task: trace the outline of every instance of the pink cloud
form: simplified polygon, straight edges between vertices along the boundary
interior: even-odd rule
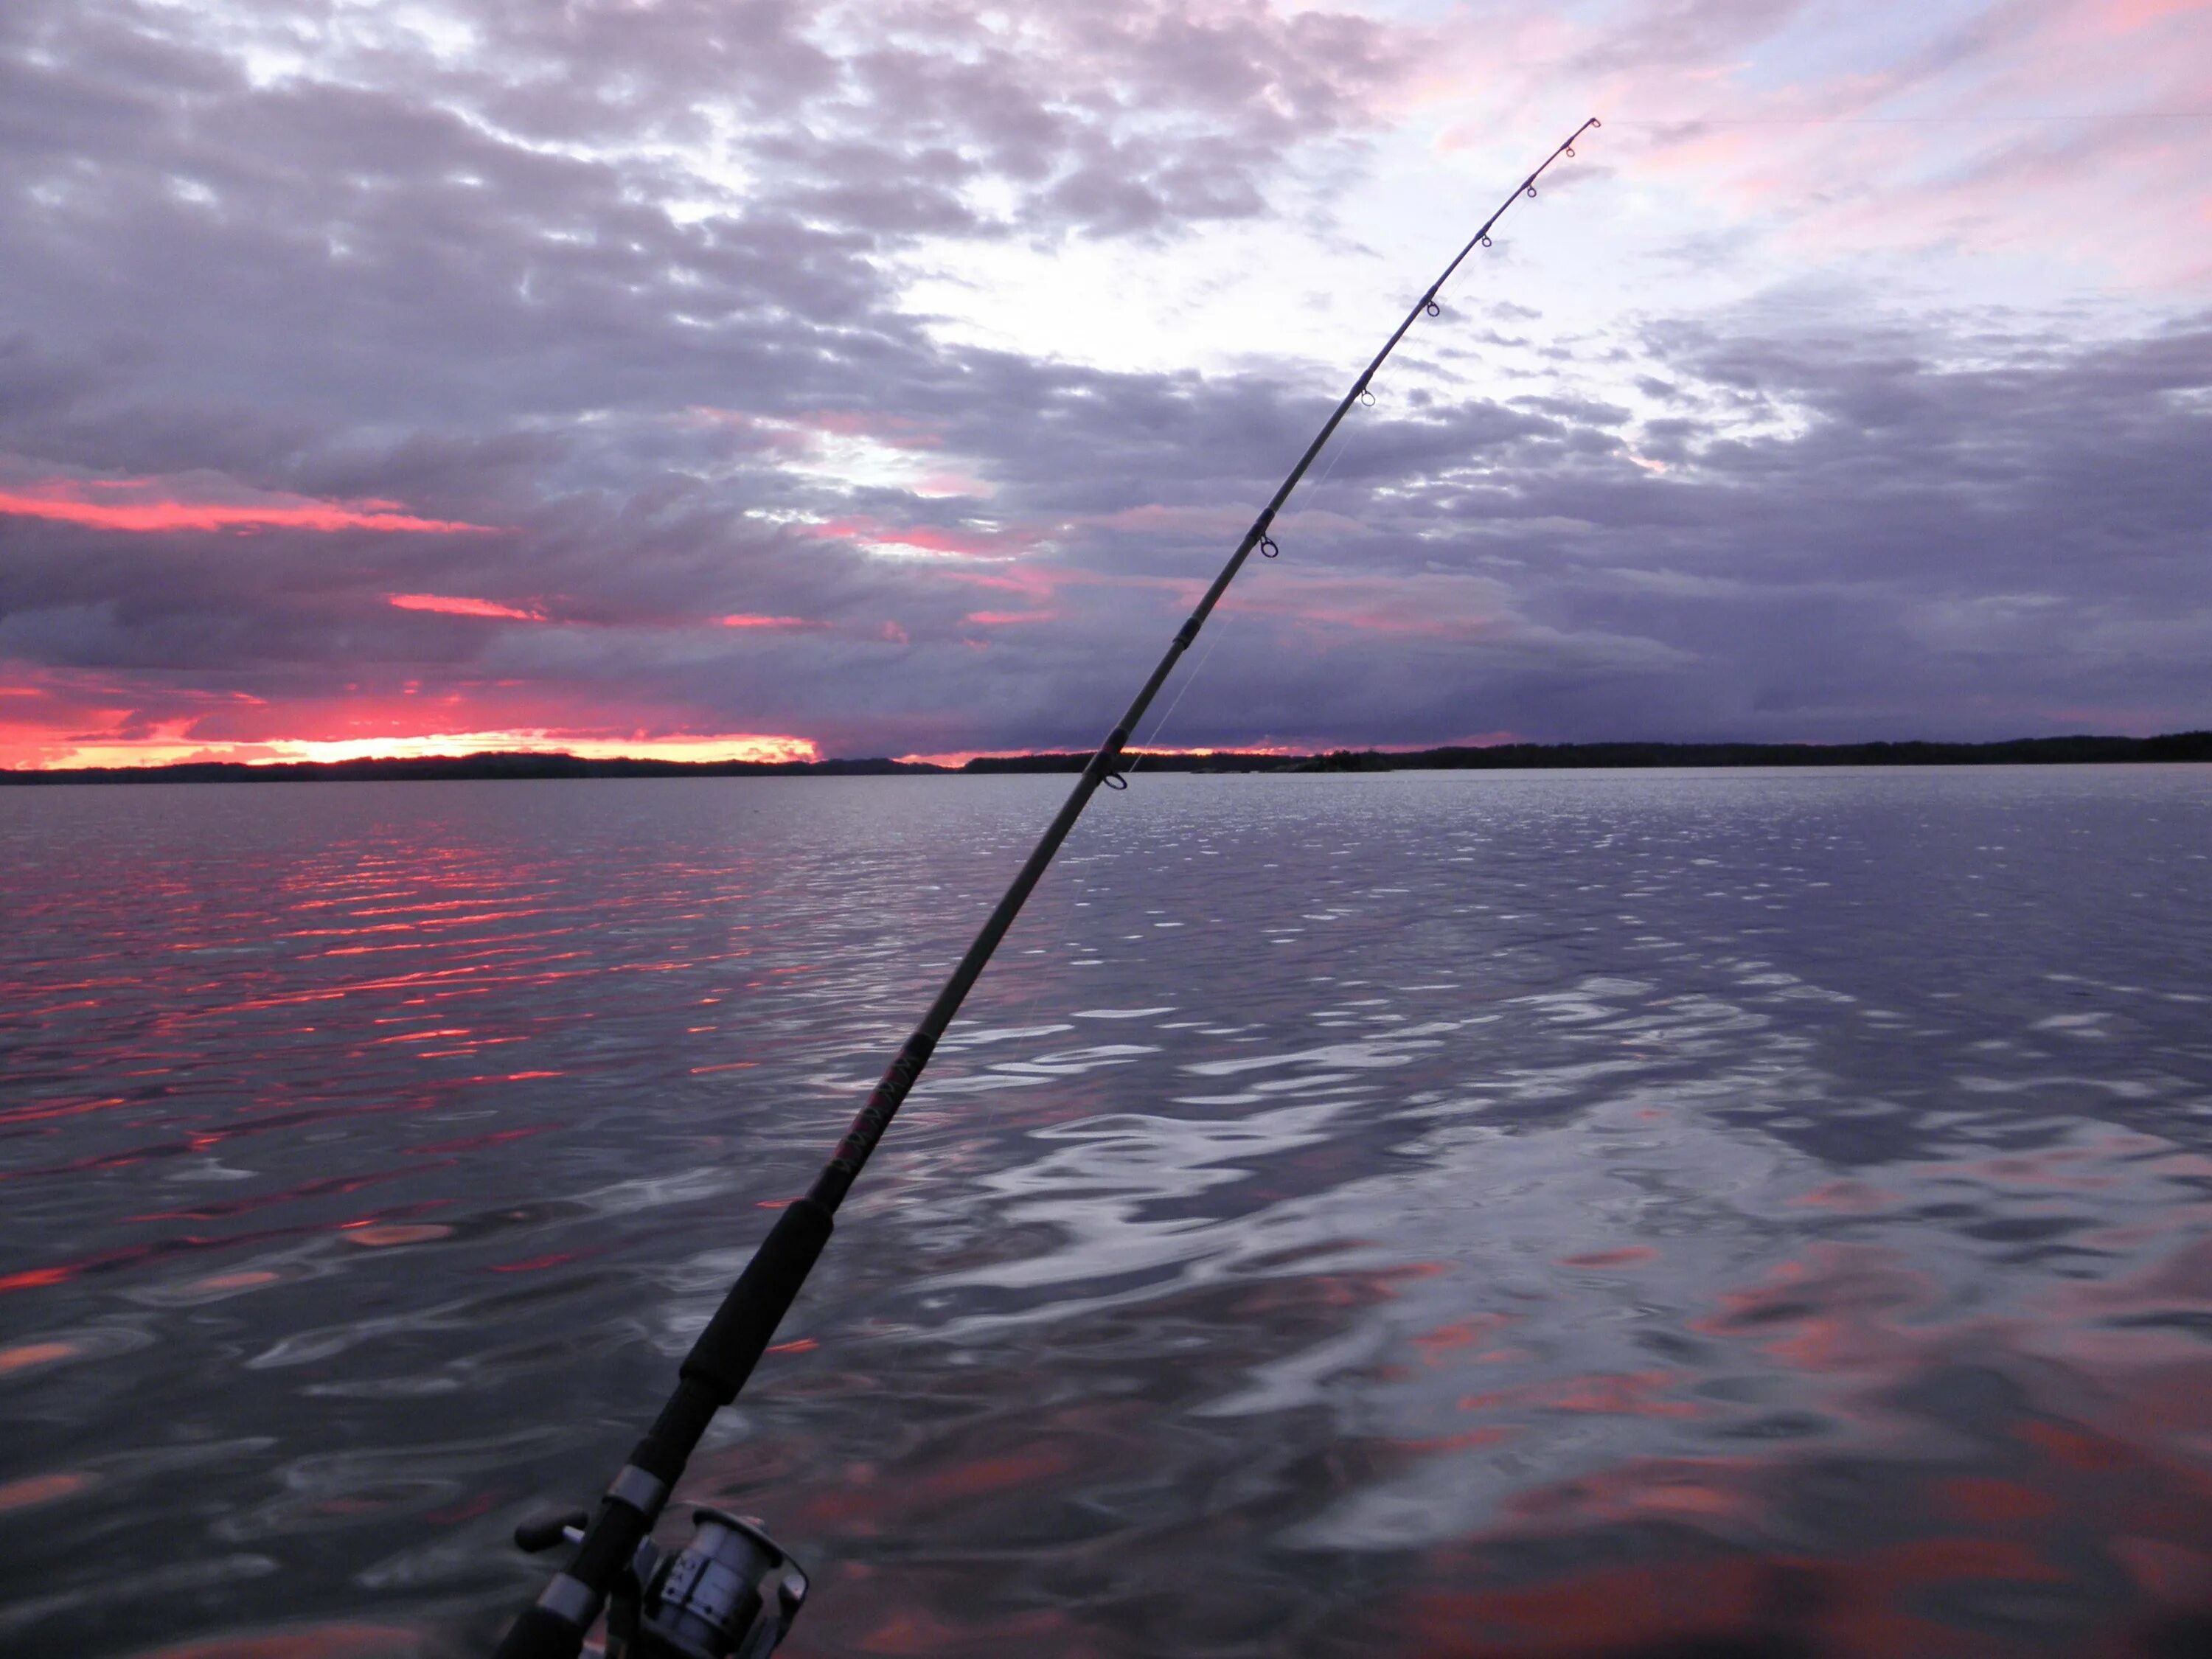
[[[751,447],[790,456],[795,462],[823,461],[834,453],[828,440],[854,440],[908,457],[929,454],[945,448],[944,435],[928,422],[884,411],[818,410],[787,417],[759,416],[739,410],[695,404],[681,417],[688,424],[719,428],[743,435]],[[988,496],[995,493],[994,486],[975,474],[947,465],[910,478],[906,486],[913,494],[927,498]]]
[[[2212,6],[2204,0],[2045,0],[2020,7],[1984,6],[1956,16],[1923,11],[1851,39],[1833,70],[1806,70],[1823,23],[1803,8],[1693,0],[1600,14],[1565,7],[1538,15],[1476,3],[1441,21],[1410,96],[1448,122],[1439,148],[1490,149],[1529,106],[1555,102],[1563,87],[1607,123],[1587,158],[1632,185],[1668,185],[1776,235],[1800,256],[1825,260],[1843,246],[1907,252],[1934,249],[2075,261],[2158,288],[2191,283],[2212,269],[2197,228],[2171,205],[2196,193],[2212,82]]]
[[[811,455],[817,447],[816,434],[784,422],[756,416],[744,411],[703,405],[693,405],[681,417],[682,423],[696,427],[715,428],[741,434],[749,447],[799,459]]]
[[[967,473],[940,471],[926,475],[915,482],[911,493],[927,498],[969,497],[987,497],[996,494],[995,487],[987,481]]]
[[[866,547],[979,560],[1007,560],[1029,550],[1045,539],[1046,531],[1030,526],[901,527],[870,518],[856,516],[793,526],[801,533],[816,538],[847,541]]]
[[[792,617],[779,617],[733,612],[717,618],[719,626],[732,629],[815,631],[826,629],[829,624]]]
[[[989,573],[943,569],[933,573],[942,580],[1016,593],[1038,599],[1049,599],[1063,584],[1078,579],[1073,573],[1045,569],[1033,565],[1007,563]]]
[[[1253,512],[1245,506],[1209,507],[1170,506],[1155,503],[1141,505],[1091,517],[1082,522],[1108,529],[1146,533],[1207,536],[1232,539],[1250,524]]]
[[[835,435],[865,438],[885,447],[912,451],[930,451],[943,448],[943,439],[935,429],[923,422],[885,412],[867,410],[820,410],[796,417],[800,424]]]
[[[52,477],[15,489],[0,489],[0,514],[36,518],[93,528],[143,533],[295,529],[320,532],[361,529],[388,532],[443,534],[487,533],[490,526],[419,517],[399,510],[399,503],[374,500],[337,503],[291,495],[253,495],[251,499],[215,500],[179,498],[175,482],[149,478],[100,482]]]
[[[1372,633],[1464,641],[1495,636],[1516,625],[1502,587],[1487,578],[1431,574],[1406,577],[1315,574],[1285,572],[1271,573],[1274,580],[1231,593],[1223,603],[1224,611]]]
[[[2164,21],[2169,18],[2212,11],[2209,0],[2103,0],[2091,8],[2092,15],[2103,27],[2113,33],[2126,33]]]
[[[550,620],[541,611],[519,609],[479,599],[421,593],[398,593],[387,595],[388,603],[396,608],[471,617],[543,622]]]

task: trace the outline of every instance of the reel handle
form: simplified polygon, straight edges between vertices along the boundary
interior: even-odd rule
[[[667,1551],[647,1538],[612,1587],[607,1607],[605,1659],[768,1659],[788,1633],[811,1589],[808,1575],[753,1519],[702,1506],[694,1511],[695,1538],[680,1551]],[[518,1547],[532,1553],[584,1539],[588,1513],[579,1509],[538,1515],[517,1525],[514,1536]]]
[[[580,1507],[566,1510],[545,1513],[527,1518],[514,1528],[514,1539],[517,1547],[526,1553],[539,1553],[564,1541],[573,1544],[580,1542],[589,1519],[588,1512]]]

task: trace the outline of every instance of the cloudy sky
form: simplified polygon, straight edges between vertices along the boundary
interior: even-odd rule
[[[1589,114],[1604,120],[1459,275],[1278,526],[1282,556],[1240,578],[1158,742],[1170,747],[1406,745],[1482,739],[1984,738],[2212,726],[2212,6],[2201,0],[1042,0],[993,6],[922,0],[9,0],[0,9],[0,764],[23,766],[559,747],[586,753],[938,755],[1093,743],[1362,361],[1504,191]]]

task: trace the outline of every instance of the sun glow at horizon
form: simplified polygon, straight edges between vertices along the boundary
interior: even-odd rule
[[[568,754],[580,759],[645,759],[699,763],[736,761],[766,763],[818,760],[818,746],[811,739],[792,736],[751,733],[681,734],[647,738],[589,737],[544,730],[527,729],[505,732],[425,734],[420,737],[322,740],[287,738],[262,746],[283,751],[248,763],[276,764],[289,761],[325,763],[358,759],[412,758],[497,753]]]
[[[185,734],[190,721],[175,721],[142,738],[94,733],[11,741],[0,732],[0,766],[27,772],[90,769],[151,769],[186,763],[232,763],[257,766],[384,759],[419,759],[503,753],[564,754],[591,760],[629,758],[699,763],[732,761],[769,763],[821,759],[819,747],[811,738],[779,734],[722,732],[624,736],[534,728],[324,739],[195,740]]]

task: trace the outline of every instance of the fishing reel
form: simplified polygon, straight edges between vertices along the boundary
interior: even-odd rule
[[[808,1575],[754,1521],[703,1506],[694,1511],[695,1537],[680,1551],[668,1551],[647,1538],[611,1588],[608,1603],[606,1659],[767,1659],[787,1636],[809,1592]],[[560,1540],[580,1541],[585,1515],[580,1510],[525,1523],[516,1529],[516,1543],[528,1552],[544,1549]]]

